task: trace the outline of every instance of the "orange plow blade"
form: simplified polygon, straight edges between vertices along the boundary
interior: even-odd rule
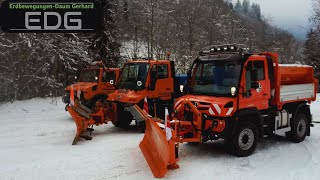
[[[72,117],[77,127],[77,132],[72,144],[73,145],[75,145],[79,139],[81,137],[87,140],[91,140],[92,139],[91,137],[87,135],[83,135],[83,133],[89,130],[90,131],[94,130],[89,128],[91,124],[92,125],[96,123],[95,122],[85,110],[74,106],[68,106],[67,109],[70,114]]]
[[[176,164],[177,160],[177,147],[176,143],[172,139],[168,141],[166,138],[165,132],[159,126],[152,118],[148,118],[144,121],[146,121],[146,128],[145,135],[139,146],[142,151],[145,158],[155,178],[160,178],[164,177],[168,170],[169,169],[174,169],[180,167]]]

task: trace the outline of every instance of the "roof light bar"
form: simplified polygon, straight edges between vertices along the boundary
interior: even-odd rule
[[[206,48],[202,52],[201,50],[200,55],[212,54],[221,53],[225,53],[229,52],[234,53],[238,53],[236,52],[242,53],[244,51],[248,51],[248,47],[247,49],[246,46],[241,44],[240,45],[228,44],[226,45],[218,45],[210,46]]]

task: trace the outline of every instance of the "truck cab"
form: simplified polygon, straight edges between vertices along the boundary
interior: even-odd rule
[[[115,85],[117,80],[119,76],[120,70],[119,68],[108,68],[104,66],[102,62],[95,62],[88,67],[83,69],[82,70],[79,78],[75,77],[78,81],[77,83],[67,86],[65,90],[66,91],[62,101],[67,104],[71,103],[70,102],[70,91],[73,90],[76,97],[82,104],[89,108],[93,107],[97,101],[104,100],[107,98],[107,95],[115,91]]]
[[[124,110],[127,105],[137,104],[141,107],[143,107],[144,99],[147,98],[149,114],[153,116],[164,117],[164,105],[173,104],[172,99],[176,96],[176,92],[178,92],[179,85],[175,81],[175,75],[174,62],[167,60],[133,60],[125,63],[122,68],[119,78],[119,80],[116,85],[117,89],[114,93],[109,94],[107,100],[111,103],[115,103],[117,111],[113,123],[115,126],[122,127],[127,127],[131,122],[133,118],[130,112]]]

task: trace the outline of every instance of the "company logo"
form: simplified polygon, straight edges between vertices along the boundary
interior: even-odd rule
[[[77,31],[85,32],[98,30],[102,22],[103,14],[98,2],[93,0],[83,1],[78,0],[78,1],[71,0],[67,2],[62,2],[45,0],[41,1],[5,1],[1,4],[0,15],[0,25],[2,30],[6,32],[79,32]]]

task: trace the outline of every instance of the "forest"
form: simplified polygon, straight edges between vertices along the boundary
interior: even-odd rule
[[[75,81],[74,76],[78,75],[81,69],[93,61],[102,60],[110,67],[120,67],[126,60],[135,58],[164,59],[167,52],[171,53],[170,60],[175,61],[177,73],[186,73],[191,63],[196,57],[199,51],[208,46],[219,44],[244,44],[254,52],[272,51],[279,53],[281,63],[293,63],[310,64],[316,68],[317,77],[320,77],[318,65],[320,61],[320,8],[318,0],[314,2],[313,15],[310,19],[312,26],[308,34],[306,42],[299,41],[288,32],[273,25],[271,19],[262,15],[260,5],[247,0],[232,2],[228,0],[100,0],[104,13],[103,22],[101,30],[95,33],[8,33],[0,32],[0,101],[10,101],[28,99],[35,97],[41,97],[60,96],[67,85]]]

